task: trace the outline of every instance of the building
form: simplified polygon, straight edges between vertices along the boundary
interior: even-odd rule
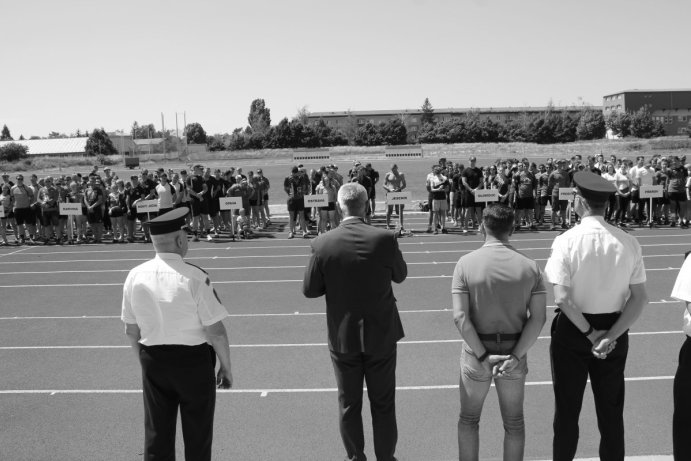
[[[415,136],[421,127],[422,109],[404,109],[399,110],[349,111],[327,112],[313,112],[308,115],[308,123],[315,123],[322,120],[330,127],[345,131],[350,125],[360,127],[369,122],[376,124],[399,117],[404,123],[410,135]],[[579,114],[584,108],[579,106],[569,106],[565,107],[511,107],[489,108],[450,108],[434,109],[433,115],[435,122],[443,122],[455,118],[460,118],[473,113],[483,118],[492,120],[496,122],[507,123],[525,116],[536,115],[551,110],[557,112],[565,111],[574,115]],[[601,110],[600,106],[592,108],[596,110]]]
[[[606,116],[614,111],[636,112],[643,107],[647,107],[654,119],[663,122],[666,135],[678,135],[685,134],[691,119],[691,89],[678,89],[646,90],[632,89],[606,95],[603,98],[603,111]]]
[[[34,156],[40,155],[49,156],[75,156],[79,155],[83,156],[85,153],[85,149],[88,137],[77,137],[75,138],[57,138],[29,140],[5,141],[0,141],[0,147],[10,143],[14,143],[26,146],[28,150],[28,156]]]

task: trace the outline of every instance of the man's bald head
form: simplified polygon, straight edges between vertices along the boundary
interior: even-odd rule
[[[364,217],[366,210],[366,206],[368,198],[366,190],[360,183],[346,183],[338,190],[338,202],[345,215],[352,216]]]

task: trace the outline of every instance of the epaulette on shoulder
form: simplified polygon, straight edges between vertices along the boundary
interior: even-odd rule
[[[208,275],[208,272],[206,271],[202,268],[194,264],[187,262],[185,263],[196,268],[202,271],[203,273]]]

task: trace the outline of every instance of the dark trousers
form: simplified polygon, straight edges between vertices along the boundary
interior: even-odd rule
[[[169,461],[175,460],[175,442],[178,407],[180,411],[185,452],[185,460],[190,461],[210,461],[213,431],[213,422],[216,392],[214,371],[216,358],[214,351],[207,343],[197,346],[168,345],[141,347],[140,354],[143,382],[143,394],[145,417],[145,445],[144,460]]]
[[[618,338],[616,348],[604,359],[599,359],[593,356],[591,343],[563,313],[558,313],[553,322],[551,330],[552,336],[550,355],[555,398],[553,453],[553,461],[573,460],[575,456],[579,437],[579,428],[578,423],[586,382],[590,378],[595,403],[598,426],[601,437],[599,452],[601,461],[624,461],[624,425],[623,416],[625,389],[624,371],[628,349],[628,332]],[[583,314],[595,330],[608,330],[616,321],[620,313],[610,314]]]
[[[678,367],[674,379],[673,394],[674,402],[673,425],[673,452],[675,460],[691,460],[691,445],[688,440],[691,436],[691,337],[687,337],[680,350]]]
[[[330,351],[337,381],[340,417],[340,431],[349,461],[362,461],[367,459],[364,453],[364,436],[361,412],[362,408],[363,380],[367,385],[367,391],[370,402],[373,427],[374,451],[378,461],[395,461],[394,454],[398,436],[395,409],[395,387],[396,346],[383,354],[371,355],[360,353],[341,353]]]

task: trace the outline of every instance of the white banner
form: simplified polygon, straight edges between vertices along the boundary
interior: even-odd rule
[[[410,205],[412,198],[412,193],[408,191],[403,192],[388,192],[386,195],[386,201],[387,205]]]
[[[159,209],[158,200],[143,200],[138,202],[136,206],[138,213],[144,213],[157,212]]]
[[[82,216],[82,203],[59,203],[59,214],[63,215]]]
[[[220,205],[220,210],[233,210],[242,208],[242,197],[222,197],[219,199]]]
[[[641,199],[658,198],[663,197],[663,185],[648,185],[646,186],[641,186],[639,193]]]
[[[308,195],[304,196],[304,204],[305,208],[318,207],[328,207],[328,194],[316,194],[314,195]]]
[[[574,189],[570,187],[566,187],[568,188],[559,188],[559,200],[562,201],[573,201],[574,197]]]
[[[495,202],[499,200],[499,191],[496,189],[479,189],[475,191],[474,198],[476,202]]]

